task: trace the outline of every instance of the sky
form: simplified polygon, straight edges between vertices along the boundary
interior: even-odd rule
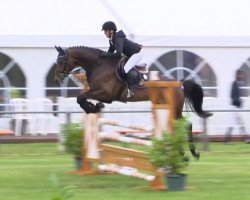
[[[250,36],[250,0],[135,0],[131,1],[125,0],[0,0],[0,35],[102,35],[101,28],[102,23],[108,20],[111,20],[117,23],[118,29],[122,29],[129,34],[139,35],[160,36]]]

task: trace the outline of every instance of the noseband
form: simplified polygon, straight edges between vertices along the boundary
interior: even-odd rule
[[[64,51],[64,55],[59,55],[57,59],[57,64],[60,59],[62,63],[63,61],[63,68],[59,75],[60,77],[64,79],[65,78],[70,74],[68,73],[67,72],[67,67],[68,61],[67,63],[68,59],[67,51]]]
[[[58,56],[57,60],[59,59],[63,60],[62,59],[64,60],[61,62],[65,62],[63,64],[63,68],[62,72],[60,72],[59,76],[64,79],[65,78],[74,72],[82,68],[80,67],[78,67],[73,69],[67,73],[67,63],[69,66],[68,59],[68,55],[66,50],[64,53],[64,55]]]

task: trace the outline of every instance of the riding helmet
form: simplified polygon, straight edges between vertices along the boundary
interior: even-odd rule
[[[105,22],[102,26],[102,31],[105,30],[103,31],[107,30],[110,30],[117,31],[117,28],[115,23],[111,21],[109,21]]]

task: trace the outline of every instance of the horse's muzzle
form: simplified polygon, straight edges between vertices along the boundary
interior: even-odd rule
[[[56,75],[55,74],[54,80],[59,86],[63,81],[64,80],[60,77],[62,76]]]

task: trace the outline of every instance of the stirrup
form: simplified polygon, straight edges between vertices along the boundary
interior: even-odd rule
[[[127,98],[129,98],[133,96],[134,96],[134,92],[132,91],[128,88],[127,91]]]

